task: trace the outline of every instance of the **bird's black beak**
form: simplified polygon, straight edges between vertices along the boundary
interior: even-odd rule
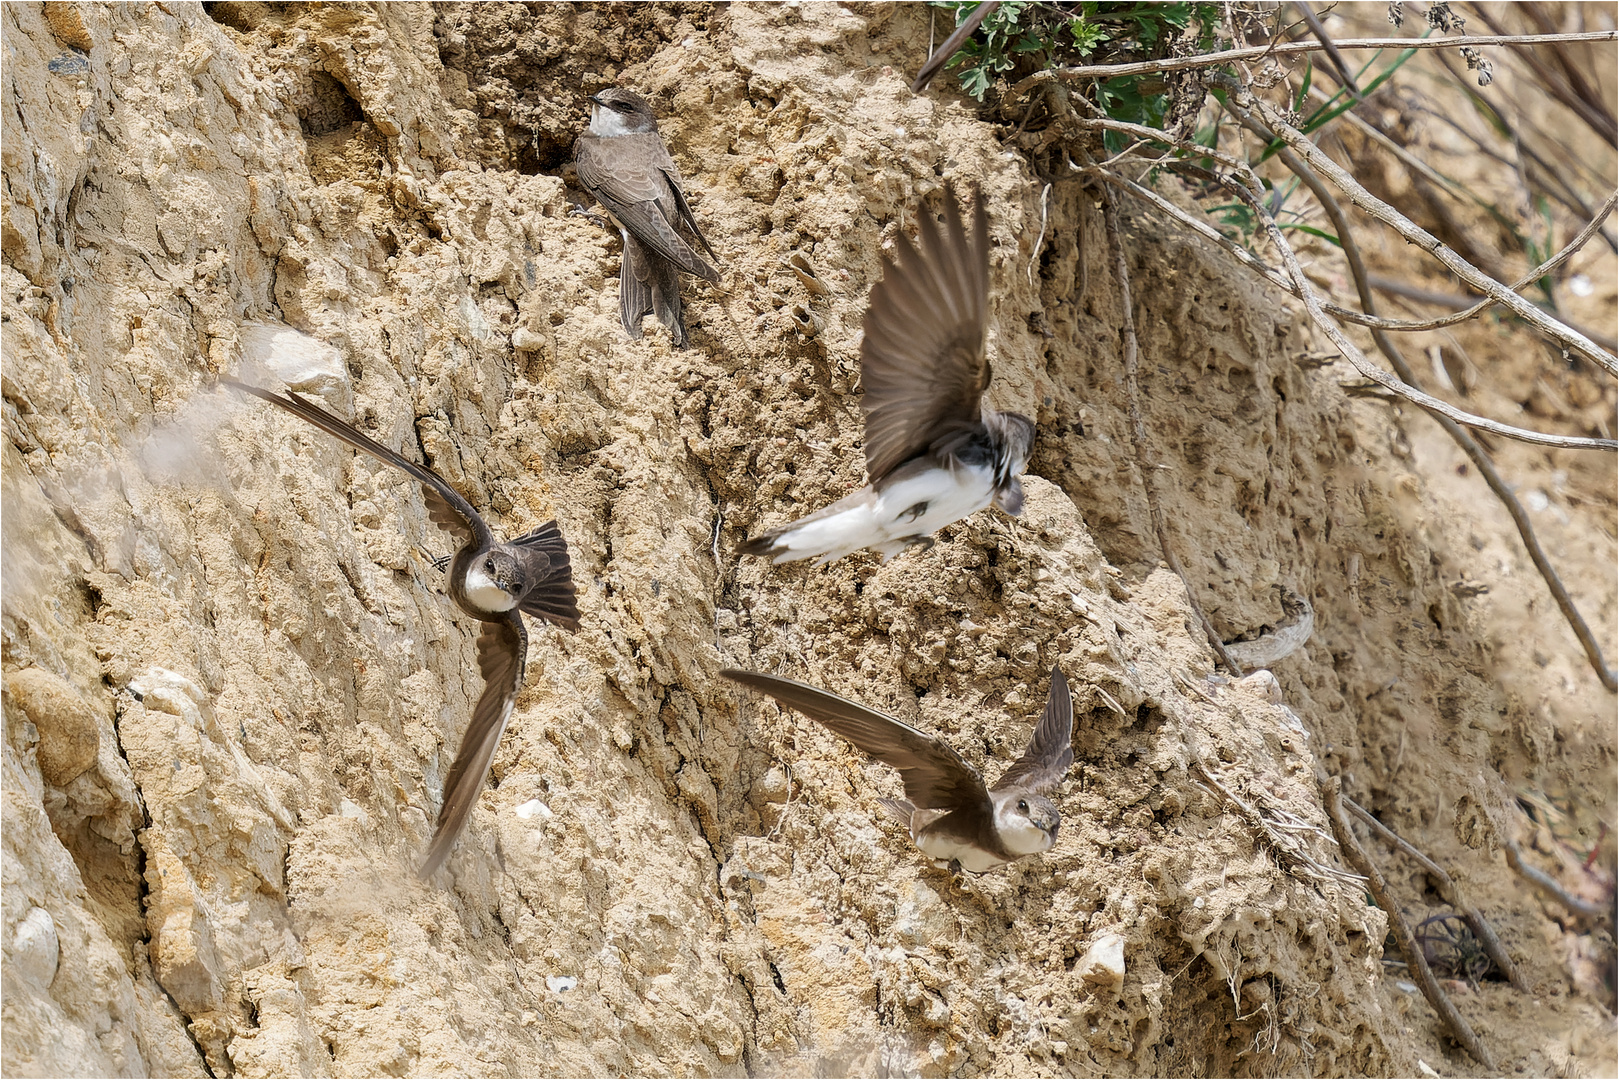
[[[603,101],[600,96],[600,91],[596,94],[591,95],[586,99],[590,102],[599,106],[608,107],[606,102]]]

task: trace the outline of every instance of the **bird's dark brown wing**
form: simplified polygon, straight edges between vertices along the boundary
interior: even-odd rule
[[[1073,760],[1072,739],[1073,714],[1071,693],[1065,678],[1059,669],[1054,667],[1046,706],[1024,753],[999,779],[992,790],[997,792],[1015,788],[1028,792],[1042,793],[1049,790],[1061,782]]]
[[[443,801],[430,851],[419,871],[419,877],[426,880],[443,864],[470,816],[508,720],[524,675],[527,640],[521,617],[513,610],[497,621],[485,621],[477,644],[479,665],[485,684],[444,785]]]
[[[993,816],[993,809],[981,775],[943,740],[834,694],[799,682],[757,672],[727,669],[721,675],[766,694],[816,720],[873,757],[896,768],[902,775],[907,799],[918,808],[948,810]]]
[[[475,538],[481,546],[494,541],[492,532],[468,502],[435,473],[374,441],[345,422],[292,391],[284,397],[230,378],[220,378],[221,384],[259,398],[291,413],[377,459],[401,469],[421,483],[430,519],[464,543]]]
[[[576,166],[579,182],[632,234],[651,251],[671,261],[685,271],[714,282],[720,281],[719,273],[702,260],[676,230],[671,220],[681,211],[661,166],[665,162],[672,163],[658,133],[649,132],[605,138],[583,135],[576,145]]]
[[[985,353],[988,270],[987,219],[982,197],[974,193],[973,236],[969,239],[952,190],[946,189],[943,230],[928,212],[921,213],[916,246],[901,235],[897,255],[872,293],[865,321],[861,357],[866,462],[869,481],[877,483],[896,466],[929,450],[931,444],[954,427],[979,423],[981,397],[992,377]]]
[[[667,164],[660,167],[668,184],[676,205],[680,222],[703,247],[711,259],[718,259],[717,255],[701,230],[691,210],[684,192],[682,176],[671,158],[665,153]]]

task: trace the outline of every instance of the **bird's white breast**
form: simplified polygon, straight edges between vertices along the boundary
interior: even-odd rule
[[[994,475],[989,465],[929,469],[885,488],[879,495],[875,516],[888,538],[930,535],[945,526],[987,506],[992,499]],[[908,512],[920,503],[927,503],[925,511],[913,520]]]
[[[1032,823],[1026,815],[1017,811],[1014,804],[1009,803],[996,810],[996,825],[1001,841],[1008,850],[1018,855],[1032,855],[1048,850],[1055,844],[1055,838]]]
[[[478,567],[472,567],[468,572],[465,582],[465,592],[469,601],[480,610],[492,612],[506,612],[517,606],[517,600],[502,588]]]
[[[613,137],[632,133],[628,126],[624,117],[616,110],[592,103],[592,116],[589,128],[591,134],[600,138]]]
[[[913,836],[918,848],[929,857],[946,861],[955,860],[966,870],[973,873],[982,873],[1006,864],[1004,860],[980,848],[936,835],[930,835],[925,832],[920,836]]]

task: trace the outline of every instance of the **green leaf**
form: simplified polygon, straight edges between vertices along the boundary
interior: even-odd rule
[[[1321,238],[1341,248],[1342,244],[1336,235],[1316,227],[1300,223],[1286,222],[1277,222],[1278,230],[1293,230],[1303,232]]]

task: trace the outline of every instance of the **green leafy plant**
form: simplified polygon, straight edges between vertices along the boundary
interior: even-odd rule
[[[1020,70],[1025,73],[1053,64],[1106,61],[1125,58],[1148,59],[1167,55],[1171,43],[1195,22],[1203,28],[1199,48],[1211,48],[1219,15],[1218,5],[1207,3],[1050,3],[1027,0],[1007,0],[991,13],[950,62],[958,67],[961,86],[970,95],[981,102],[999,77]],[[1102,108],[1117,119],[1146,123],[1161,122],[1169,100],[1164,80],[1139,76],[1109,80],[1100,91]],[[975,0],[941,0],[933,5],[951,12],[959,24],[978,6]]]

